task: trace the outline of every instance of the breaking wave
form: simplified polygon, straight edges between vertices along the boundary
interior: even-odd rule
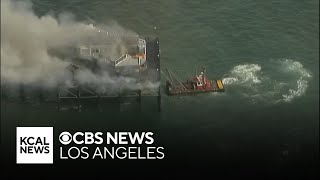
[[[312,77],[311,73],[306,69],[304,67],[299,61],[295,61],[290,59],[280,59],[278,60],[271,60],[269,64],[263,66],[256,64],[244,64],[235,66],[226,76],[223,80],[223,82],[228,88],[232,88],[233,86],[245,88],[245,89],[241,94],[245,97],[251,98],[254,102],[260,100],[276,103],[281,102],[290,102],[297,97],[299,97],[305,94],[308,87],[309,82]]]

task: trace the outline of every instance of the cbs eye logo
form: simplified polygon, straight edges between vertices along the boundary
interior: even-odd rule
[[[68,145],[72,140],[72,135],[68,132],[62,132],[59,137],[60,142],[64,145]]]

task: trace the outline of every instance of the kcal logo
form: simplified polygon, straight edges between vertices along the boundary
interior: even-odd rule
[[[53,127],[17,127],[16,130],[16,150],[17,156],[16,163],[19,164],[52,164],[53,162]]]

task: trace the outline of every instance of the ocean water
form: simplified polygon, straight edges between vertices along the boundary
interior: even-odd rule
[[[214,79],[222,79],[225,85],[226,93],[214,93],[191,96],[172,97],[162,94],[162,113],[149,112],[147,104],[143,113],[112,113],[112,117],[104,113],[58,113],[49,111],[40,106],[6,105],[2,111],[6,124],[52,124],[60,128],[76,129],[83,126],[110,129],[151,129],[158,133],[161,143],[168,147],[168,154],[178,151],[175,145],[179,144],[183,147],[192,146],[204,150],[209,157],[213,158],[220,155],[210,155],[209,151],[220,152],[228,158],[242,156],[274,160],[276,165],[281,159],[279,155],[285,144],[289,152],[291,158],[305,161],[318,159],[319,109],[319,0],[302,1],[298,0],[241,0],[201,0],[197,1],[179,0],[138,0],[134,1],[124,0],[67,0],[33,0],[33,9],[38,16],[49,15],[58,16],[62,13],[71,13],[77,21],[98,24],[116,23],[143,36],[158,36],[160,40],[161,60],[162,69],[168,67],[183,79],[193,74],[197,68],[206,65],[208,76]],[[162,87],[166,77],[162,76]],[[258,151],[262,152],[250,156]]]

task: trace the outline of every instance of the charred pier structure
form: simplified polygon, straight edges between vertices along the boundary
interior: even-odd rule
[[[49,49],[48,53],[52,56],[56,57],[66,62],[67,66],[60,72],[59,77],[58,86],[54,87],[41,86],[41,84],[33,84],[23,83],[19,84],[3,83],[1,90],[2,101],[17,103],[31,103],[33,107],[41,104],[45,108],[56,109],[59,111],[108,111],[134,111],[153,110],[161,111],[160,71],[160,60],[159,39],[155,37],[123,36],[111,33],[100,31],[86,42],[82,42],[58,49]],[[107,79],[111,81],[102,82]],[[130,80],[129,84],[126,80]]]
[[[109,89],[105,91],[100,91],[93,87],[80,84],[78,84],[74,77],[77,71],[81,71],[81,66],[89,64],[79,63],[79,62],[83,61],[88,62],[82,59],[75,60],[70,66],[66,68],[67,72],[73,78],[71,79],[72,85],[60,84],[57,91],[57,107],[58,111],[69,110],[79,111],[84,111],[89,107],[101,111],[116,110],[125,111],[126,107],[133,104],[135,110],[142,111],[143,109],[143,105],[142,100],[146,97],[154,97],[157,102],[157,111],[161,111],[160,73],[160,62],[159,39],[157,38],[148,37],[144,39],[138,39],[138,44],[135,49],[127,54],[123,54],[117,60],[109,60],[108,65],[108,71],[112,71],[116,77],[133,77],[137,80],[137,84],[150,83],[157,84],[157,86],[149,87],[130,88],[118,86],[117,84],[110,84],[108,87]],[[95,56],[99,56],[98,53],[103,52],[103,46],[91,46],[89,47],[81,47],[80,51],[86,51]],[[90,61],[89,65],[93,71],[100,70],[95,61]]]

